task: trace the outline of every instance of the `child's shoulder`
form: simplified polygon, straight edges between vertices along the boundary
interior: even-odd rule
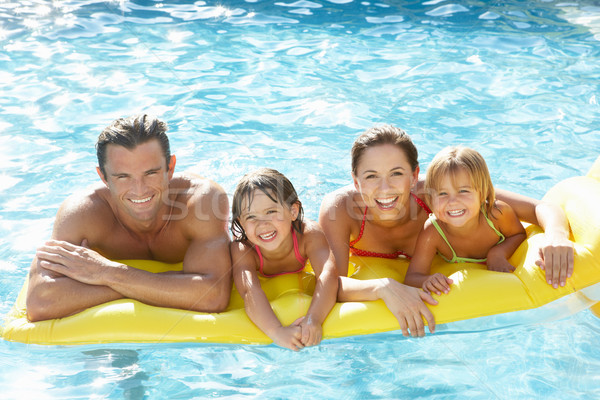
[[[438,231],[438,229],[434,223],[434,221],[437,221],[434,216],[433,218],[428,218],[425,222],[423,228],[419,234],[419,237],[431,239],[431,238],[435,238],[440,237],[440,235]],[[439,227],[439,220],[437,223]]]
[[[307,238],[319,236],[324,235],[323,229],[321,227],[317,222],[311,220],[305,219],[303,222],[303,230],[302,234]]]
[[[234,269],[239,269],[235,266],[245,269],[246,267],[255,268],[259,263],[258,259],[258,255],[253,247],[247,244],[242,241],[234,241],[230,243],[230,253],[233,263]]]
[[[230,242],[230,251],[232,255],[247,253],[254,250],[252,246],[243,241],[233,240],[235,241]]]
[[[318,223],[314,221],[308,220],[303,221],[303,231],[301,237],[301,241],[304,246],[310,247],[314,245],[320,246],[324,245],[328,246],[326,237],[322,229]]]

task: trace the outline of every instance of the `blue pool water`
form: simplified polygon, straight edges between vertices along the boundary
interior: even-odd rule
[[[419,149],[422,169],[446,144],[467,144],[480,150],[487,159],[495,185],[539,198],[559,180],[586,173],[600,153],[600,91],[600,8],[595,1],[358,1],[354,0],[210,1],[85,1],[3,0],[0,11],[0,315],[11,309],[37,245],[49,236],[56,211],[63,199],[77,188],[96,182],[94,144],[100,130],[115,118],[143,111],[159,115],[170,124],[170,135],[179,170],[192,170],[218,181],[230,194],[242,173],[260,166],[276,167],[288,176],[298,189],[309,218],[315,219],[322,196],[349,181],[349,149],[356,134],[375,123],[390,122],[410,132]],[[272,346],[128,344],[64,347],[43,347],[0,341],[1,398],[338,398],[530,399],[535,398],[600,398],[600,321],[586,310],[565,320],[485,332],[434,335],[418,340],[391,333],[327,341],[320,346],[295,353]]]

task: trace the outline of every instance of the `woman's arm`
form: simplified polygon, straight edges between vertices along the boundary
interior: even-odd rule
[[[278,345],[296,351],[304,347],[301,341],[301,331],[300,326],[293,324],[284,328],[273,311],[269,302],[260,284],[260,281],[256,272],[256,261],[254,255],[254,250],[237,242],[231,244],[231,253],[233,264],[233,276],[235,285],[240,295],[244,301],[246,313],[253,323],[275,342]]]
[[[333,254],[337,271],[340,276],[348,276],[349,251],[349,244],[351,233],[351,225],[352,219],[349,214],[351,198],[351,194],[346,190],[339,190],[324,197],[320,210],[319,219],[319,224],[326,237],[329,246]]]
[[[536,264],[545,270],[547,282],[555,288],[566,285],[566,279],[572,275],[574,263],[574,245],[569,239],[569,224],[565,214],[561,208],[553,204],[537,200],[521,195],[503,190],[496,189],[496,198],[507,203],[513,208],[519,219],[542,227],[545,232],[545,242],[539,249],[539,257]]]

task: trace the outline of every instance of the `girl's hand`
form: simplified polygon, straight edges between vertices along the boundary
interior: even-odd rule
[[[269,335],[275,344],[281,347],[285,347],[294,351],[297,351],[305,347],[304,346],[301,341],[302,337],[302,330],[300,326],[295,324],[284,327],[279,327],[275,329],[272,335]]]
[[[443,293],[447,294],[450,290],[450,286],[453,282],[453,280],[440,273],[435,273],[425,280],[422,285],[423,290],[427,293],[431,293],[433,292],[439,295],[443,292]]]
[[[322,327],[319,323],[314,322],[311,316],[307,316],[301,320],[300,324],[302,335],[301,340],[303,345],[307,347],[310,346],[318,345],[322,338]]]
[[[486,260],[487,269],[492,271],[509,273],[515,271],[515,267],[509,263],[505,257],[501,254],[497,254],[494,250],[496,248],[492,248],[488,253],[487,262]]]

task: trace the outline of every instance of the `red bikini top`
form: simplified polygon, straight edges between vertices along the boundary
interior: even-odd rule
[[[376,257],[380,258],[393,259],[403,256],[409,259],[412,257],[400,250],[392,253],[381,253],[373,252],[366,250],[355,248],[354,246],[362,237],[364,231],[366,218],[368,207],[365,207],[365,211],[363,217],[359,234],[357,238],[353,240],[349,243],[350,252],[354,255],[366,257]],[[417,197],[414,193],[410,193],[420,207],[424,209],[428,214],[433,213],[421,198]]]
[[[298,243],[296,235],[293,226],[291,230],[292,234],[294,252],[296,258],[301,265],[299,269],[295,271],[283,272],[270,275],[264,273],[263,270],[264,260],[263,262],[263,257],[258,246],[255,246],[255,249],[259,257],[260,263],[259,268],[259,272],[262,276],[267,277],[272,277],[289,274],[297,273],[303,270],[305,266],[307,260],[302,257],[299,251]]]

